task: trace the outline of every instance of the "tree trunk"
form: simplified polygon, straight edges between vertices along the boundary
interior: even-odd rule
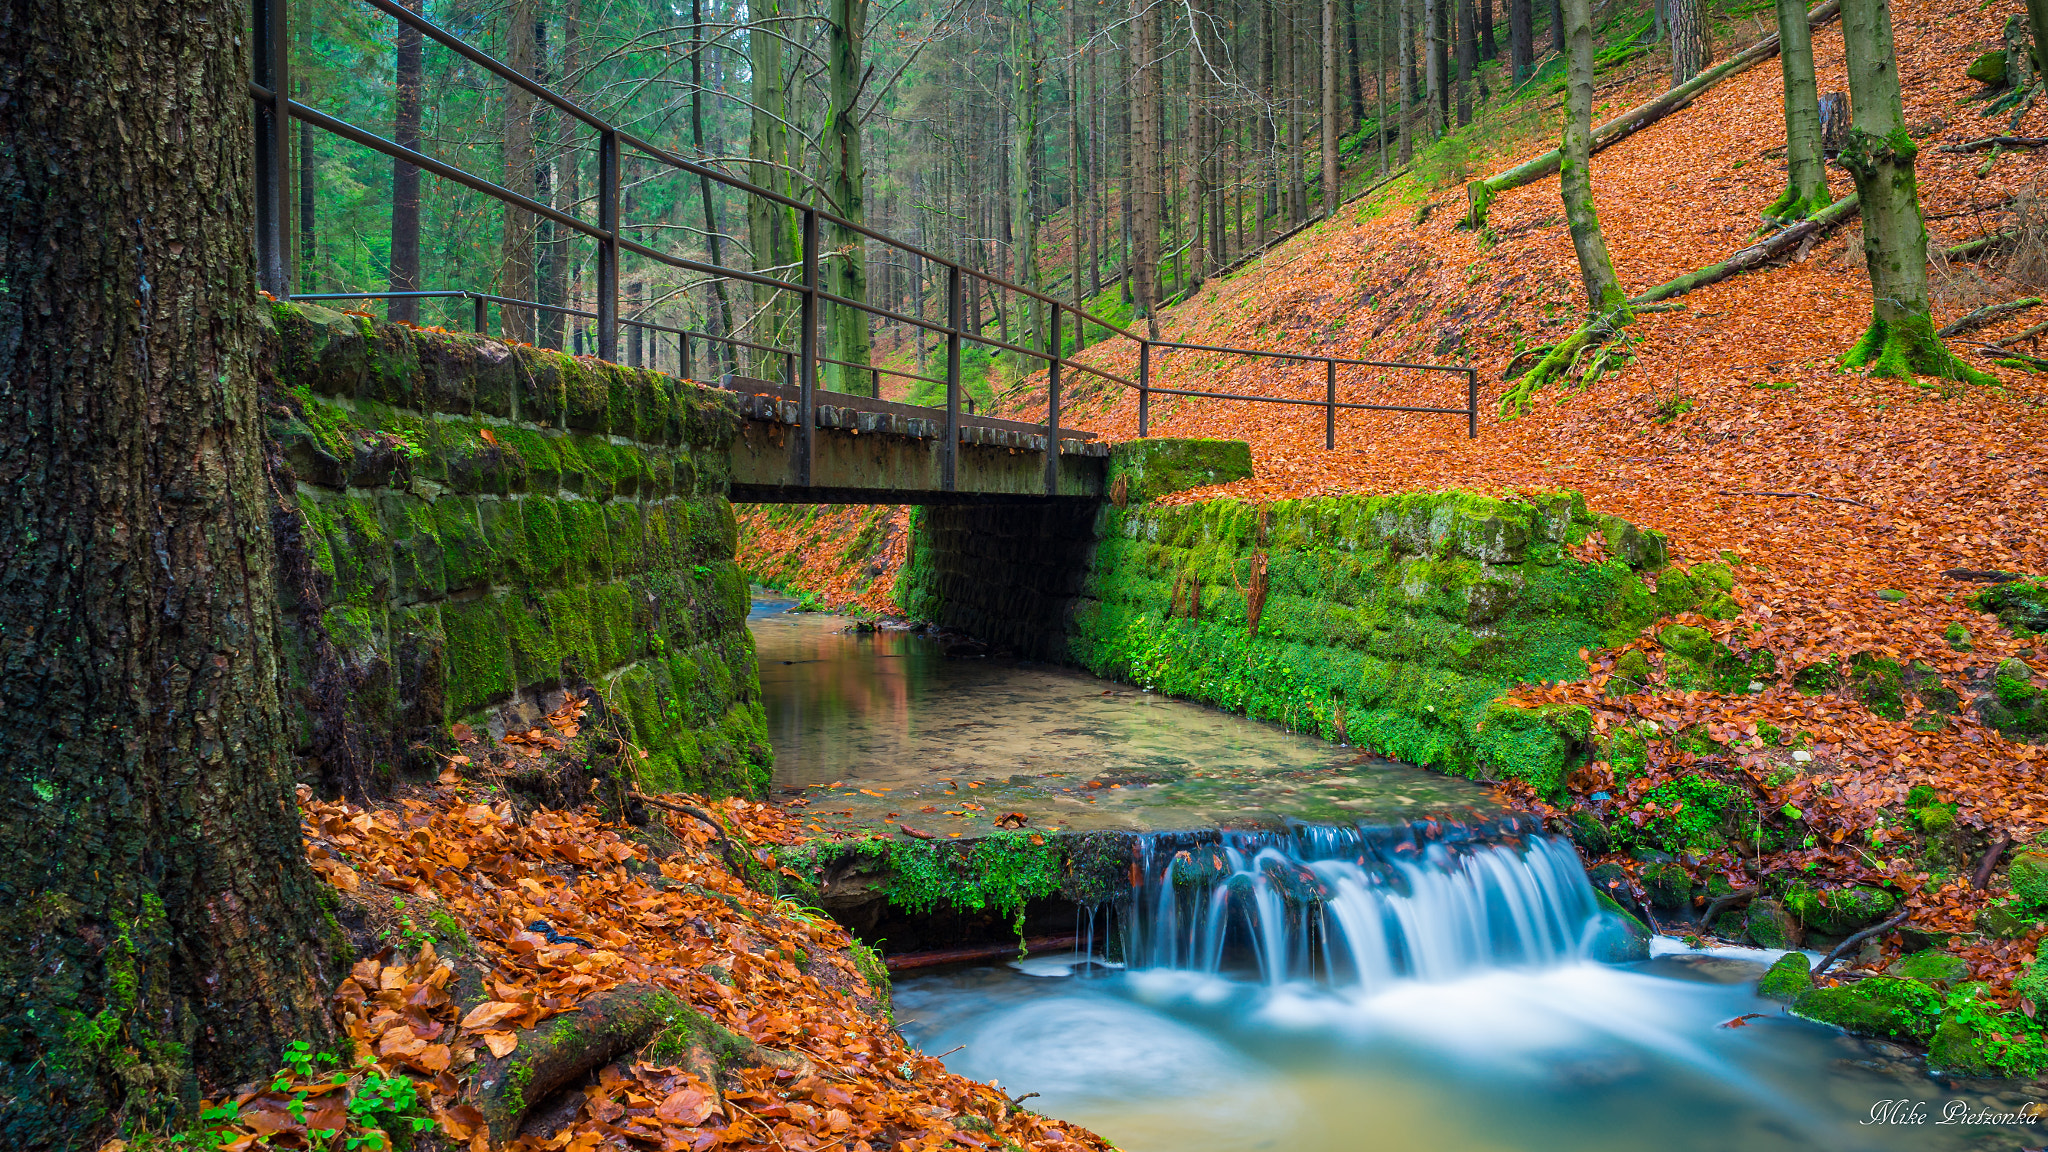
[[[1783,103],[1787,143],[1788,177],[1785,193],[1762,213],[1766,219],[1788,222],[1798,221],[1828,206],[1831,201],[1827,185],[1810,31],[1804,0],[1776,0],[1784,97]]]
[[[1331,217],[1342,200],[1342,185],[1339,164],[1339,150],[1337,46],[1337,0],[1323,0],[1322,74],[1322,123],[1320,136],[1322,145],[1322,213],[1325,218]]]
[[[2026,7],[2028,21],[2034,46],[2035,67],[2034,73],[2037,77],[2048,76],[2048,0],[2027,0]]]
[[[1518,84],[1526,80],[1533,69],[1533,0],[1510,0],[1509,18],[1510,62],[1513,81]]]
[[[419,290],[421,265],[420,248],[420,172],[416,165],[393,159],[391,233],[389,249],[389,291],[406,292]],[[421,92],[423,80],[423,34],[409,25],[400,25],[395,40],[393,143],[417,152],[421,146]],[[394,321],[418,324],[418,300],[394,299],[388,302],[387,316]],[[400,0],[410,10],[419,14],[423,0]]]
[[[691,0],[692,39],[691,68],[691,116],[693,145],[699,157],[704,158],[714,154],[707,147],[702,101],[704,88],[702,73],[703,58],[708,47],[703,38],[702,8],[701,0]],[[699,173],[699,190],[710,262],[723,268],[723,246],[716,208],[714,181],[707,174]],[[732,310],[725,279],[716,277],[711,284],[716,306],[717,325],[707,325],[714,333],[729,337],[735,335]],[[739,366],[738,348],[732,345],[716,345],[715,362],[736,372]]]
[[[568,241],[564,231],[551,220],[537,220],[537,256],[535,264],[536,301],[559,307],[563,305],[567,282],[560,274],[563,265],[555,258]],[[551,154],[548,160],[536,162],[534,198],[544,204],[554,204],[555,165],[563,118],[550,104],[539,107],[539,122],[551,130],[541,144]],[[559,311],[539,310],[536,316],[537,345],[559,351],[563,346],[565,316]],[[547,23],[544,16],[536,22],[535,33],[537,52],[536,79],[545,87],[552,82],[548,67]]]
[[[865,224],[865,182],[857,98],[861,85],[867,0],[830,0],[828,61],[830,107],[823,142],[827,189],[838,215],[855,224]],[[860,234],[835,224],[824,229],[825,257],[821,262],[825,289],[847,299],[866,303],[865,240]],[[834,305],[827,307],[826,355],[856,365],[868,365],[870,357],[868,314],[849,307]],[[823,377],[827,390],[868,396],[874,391],[871,371],[826,363]]]
[[[1158,39],[1158,7],[1149,0],[1133,0],[1132,71],[1131,94],[1137,130],[1133,135],[1131,164],[1137,186],[1131,207],[1130,282],[1137,314],[1146,318],[1148,336],[1157,340],[1159,332],[1156,314],[1159,225],[1159,125],[1157,117],[1159,85],[1157,53]]]
[[[1565,0],[1568,80],[1565,124],[1561,145],[1560,190],[1582,278],[1589,313],[1595,316],[1627,315],[1627,305],[1616,276],[1595,209],[1590,171],[1591,125],[1595,71],[1591,0]]]
[[[1681,85],[1708,68],[1712,62],[1712,49],[1709,29],[1704,16],[1700,0],[1668,0],[1668,19],[1671,50],[1672,82],[1674,87]]]
[[[1456,112],[1458,125],[1462,127],[1471,124],[1473,108],[1472,92],[1476,62],[1476,46],[1474,6],[1473,0],[1455,0],[1454,8],[1458,26],[1456,41]]]
[[[1550,8],[1552,39],[1552,50],[1561,54],[1565,51],[1566,44],[1565,23],[1563,0],[1551,0]]]
[[[1990,383],[1990,378],[1965,366],[1936,337],[1931,319],[1926,258],[1927,234],[1917,196],[1915,162],[1917,147],[1906,134],[1888,0],[1844,0],[1842,5],[1844,41],[1852,109],[1852,127],[1839,159],[1854,177],[1864,223],[1864,249],[1873,295],[1873,320],[1865,334],[1844,357],[1844,367],[1869,369],[1872,374],[1910,379],[1918,373]]]
[[[1389,170],[1388,149],[1391,141],[1388,117],[1386,44],[1391,30],[1391,12],[1387,0],[1382,0],[1378,33],[1375,46],[1376,56],[1375,61],[1378,137],[1378,170],[1383,174]]]
[[[535,168],[534,125],[534,97],[523,89],[508,82],[505,86],[502,120],[503,180],[505,187],[521,191],[532,188]],[[534,218],[526,211],[506,205],[503,209],[502,256],[498,292],[507,297],[523,300],[533,297]],[[505,63],[522,76],[533,76],[537,50],[533,34],[537,0],[512,0],[506,14]],[[501,305],[500,322],[504,338],[529,343],[534,333],[529,309]]]
[[[1038,184],[1039,90],[1043,51],[1031,23],[1032,0],[1012,0],[1010,16],[1010,62],[1013,73],[1013,120],[1011,195],[1013,282],[1034,292],[1039,289],[1036,247],[1037,211],[1034,194]],[[1027,296],[1021,302],[1025,320],[1015,343],[1025,348],[1039,348],[1045,332],[1041,301]],[[1041,361],[1019,354],[1014,357],[1013,368],[1019,377],[1036,371]]]
[[[749,177],[756,185],[791,197],[795,194],[788,118],[790,113],[783,57],[783,42],[776,33],[787,35],[781,0],[754,0],[749,9],[750,104]],[[793,210],[751,195],[747,197],[749,242],[756,271],[775,269],[777,278],[794,279],[791,268],[799,259],[798,221]],[[752,302],[757,316],[754,331],[757,342],[786,348],[791,342],[786,332],[788,318],[795,314],[794,297],[779,289],[755,285]],[[780,380],[786,372],[782,357],[759,352],[751,359],[756,378]]]
[[[545,255],[546,279],[551,286],[552,302],[574,307],[570,254],[575,235],[566,229],[555,229],[554,238]],[[580,19],[582,0],[567,0],[563,7],[561,70],[558,90],[573,97],[579,80],[581,39]],[[558,209],[575,214],[580,196],[579,162],[576,149],[558,140],[556,147],[554,202]],[[580,321],[564,315],[557,315],[550,320],[544,317],[543,323],[554,342],[551,346],[567,352],[574,344],[569,332],[580,332]],[[554,122],[559,125],[568,123],[565,117],[556,117]]]
[[[1479,11],[1480,45],[1480,59],[1487,61],[1495,60],[1499,54],[1496,37],[1494,0],[1482,0]]]
[[[1400,161],[1405,165],[1412,160],[1413,142],[1417,129],[1415,112],[1412,106],[1413,80],[1415,69],[1413,0],[1390,0],[1399,5],[1399,26],[1396,79],[1400,94]]]
[[[0,170],[0,482],[15,495],[0,525],[0,879],[6,951],[0,962],[0,1146],[95,1148],[118,1119],[138,1129],[183,1126],[200,1096],[273,1071],[285,1041],[332,1037],[327,993],[348,962],[304,856],[282,700],[271,493],[257,391],[266,316],[250,248],[254,199],[244,4],[100,2],[15,5],[0,45],[0,135],[9,157]]]
[[[1346,42],[1349,55],[1347,74],[1351,121],[1354,126],[1362,123],[1365,116],[1365,107],[1362,76],[1364,61],[1360,48],[1359,26],[1361,19],[1358,9],[1363,0],[1344,0]]]

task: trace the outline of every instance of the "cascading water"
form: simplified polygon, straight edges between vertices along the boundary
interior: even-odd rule
[[[1122,916],[1124,957],[1133,968],[1177,969],[1214,974],[1255,965],[1267,985],[1306,980],[1371,991],[1405,978],[1440,982],[1494,967],[1545,967],[1583,959],[1610,927],[1572,848],[1524,818],[1510,817],[1466,823],[1436,819],[1383,827],[1297,826],[1281,832],[1225,832],[1202,843],[1163,837],[1140,842],[1134,888]]]

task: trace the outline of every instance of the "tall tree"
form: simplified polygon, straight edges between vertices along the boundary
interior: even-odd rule
[[[1552,50],[1561,54],[1566,51],[1566,24],[1564,12],[1563,0],[1550,0],[1550,5]]]
[[[503,102],[502,143],[504,186],[521,191],[532,189],[536,164],[534,137],[534,97],[522,87],[507,80]],[[503,209],[502,258],[498,282],[501,295],[524,301],[533,297],[534,219],[527,211],[508,206]],[[537,0],[511,0],[506,16],[505,63],[522,76],[533,77],[538,53],[533,29],[537,14]],[[533,335],[530,311],[524,308],[501,306],[500,321],[503,334],[507,340],[530,341]]]
[[[1672,85],[1677,88],[1708,68],[1713,63],[1710,33],[1700,0],[1667,0],[1666,11],[1671,50]]]
[[[1866,332],[1844,357],[1844,367],[1867,367],[1872,374],[1909,379],[1918,374],[1988,383],[1992,380],[1965,365],[1942,345],[1932,325],[1927,270],[1927,233],[1917,195],[1915,160],[1917,149],[1905,128],[1888,0],[1842,0],[1842,22],[1853,121],[1839,159],[1854,177],[1864,229],[1864,251],[1873,294],[1873,319]]]
[[[790,146],[788,83],[785,73],[782,36],[787,35],[781,0],[749,0],[750,127],[749,178],[753,184],[786,196],[794,197],[793,161]],[[779,269],[778,276],[790,279],[789,268],[798,261],[798,226],[795,211],[760,197],[748,196],[748,241],[756,271]],[[783,347],[785,319],[794,313],[788,292],[757,284],[752,295],[756,318],[751,329],[755,342]],[[762,353],[752,362],[757,378],[777,379],[783,370],[781,358]]]
[[[1038,208],[1034,194],[1039,184],[1039,90],[1044,53],[1033,25],[1032,0],[1010,0],[1010,59],[1012,74],[1011,198],[1013,282],[1033,291],[1038,290],[1037,226]],[[1017,343],[1026,348],[1038,348],[1044,328],[1041,302],[1033,296],[1023,299],[1026,321]],[[1020,356],[1015,366],[1020,375],[1036,369],[1036,361]]]
[[[1453,0],[1452,8],[1455,14],[1458,28],[1456,38],[1456,108],[1457,124],[1462,127],[1471,124],[1473,108],[1472,90],[1476,65],[1477,45],[1473,0]]]
[[[1321,143],[1323,217],[1332,217],[1342,200],[1342,186],[1339,166],[1338,77],[1337,67],[1338,55],[1337,0],[1322,0],[1322,123],[1320,135]]]
[[[1429,135],[1434,138],[1442,135],[1447,128],[1450,107],[1447,46],[1448,6],[1455,0],[1422,0],[1426,46],[1425,72],[1427,87],[1426,101],[1429,120]]]
[[[421,266],[420,233],[420,169],[407,161],[393,159],[389,261],[389,291],[406,292],[419,290]],[[395,64],[393,110],[393,143],[415,151],[421,148],[421,103],[424,66],[423,34],[408,24],[400,24],[395,38]],[[413,299],[389,300],[387,314],[392,321],[418,323],[418,302]],[[404,7],[416,13],[423,13],[422,0],[400,0]]]
[[[1399,27],[1396,72],[1395,80],[1400,94],[1400,161],[1405,165],[1412,160],[1414,136],[1417,130],[1416,118],[1413,108],[1414,42],[1413,13],[1416,0],[1389,0],[1399,7]]]
[[[1787,143],[1788,178],[1785,192],[1762,213],[1768,220],[1799,221],[1831,203],[1826,177],[1808,12],[1804,0],[1776,0],[1784,97],[1783,104]]]
[[[566,279],[561,274],[562,267],[554,258],[566,238],[552,220],[541,219],[536,222],[535,301],[560,307],[565,303]],[[536,121],[547,133],[546,147],[550,155],[544,160],[537,156],[533,196],[539,203],[553,204],[557,143],[565,118],[549,103],[538,107]],[[536,343],[542,347],[560,350],[563,346],[565,316],[559,311],[541,309],[535,315]],[[548,23],[543,13],[536,20],[536,81],[545,87],[553,83],[549,68]]]
[[[16,494],[0,526],[0,902],[8,947],[0,961],[0,1144],[13,1148],[95,1148],[117,1118],[158,1126],[213,1092],[271,1072],[286,1041],[332,1036],[326,986],[348,963],[303,852],[282,700],[272,514],[257,386],[264,319],[249,242],[254,222],[245,6],[242,2],[14,4],[0,58],[0,381],[0,483]]]
[[[1533,67],[1533,0],[1509,0],[1510,7],[1509,14],[1510,64],[1513,81],[1518,84],[1526,80]]]
[[[1594,46],[1590,0],[1564,0],[1568,68],[1566,115],[1560,150],[1560,189],[1570,232],[1580,268],[1588,311],[1595,316],[1628,314],[1626,299],[1621,291],[1595,208],[1590,172],[1591,122],[1595,77]]]
[[[866,224],[865,192],[866,178],[861,149],[860,118],[857,102],[861,87],[868,0],[829,0],[829,45],[826,64],[829,80],[829,101],[822,141],[828,194],[837,215],[855,224]],[[844,298],[866,303],[865,238],[851,229],[832,224],[823,235],[828,258],[820,261],[826,289]],[[825,355],[853,365],[867,365],[870,360],[869,317],[855,308],[829,305]],[[826,363],[824,377],[827,389],[853,395],[870,395],[875,390],[871,371]]]
[[[1148,336],[1157,340],[1159,329],[1156,313],[1160,205],[1160,128],[1158,117],[1160,83],[1158,53],[1159,6],[1157,0],[1132,0],[1131,72],[1130,95],[1136,127],[1129,140],[1130,170],[1135,177],[1136,187],[1128,214],[1130,221],[1129,279],[1137,313],[1146,317]]]
[[[703,39],[702,0],[691,0],[691,117],[693,145],[700,159],[708,159],[716,149],[708,146],[703,109],[703,61],[709,46]],[[707,171],[699,174],[699,192],[708,250],[713,265],[724,266],[723,242],[717,214],[714,182]],[[715,277],[711,282],[716,309],[707,309],[707,317],[716,317],[717,323],[709,325],[715,334],[731,337],[734,333],[733,316],[725,278]],[[738,367],[737,348],[728,344],[717,344],[714,361],[735,372]]]

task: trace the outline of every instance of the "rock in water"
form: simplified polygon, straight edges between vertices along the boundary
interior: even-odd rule
[[[1758,984],[1758,996],[1785,1003],[1792,1003],[1802,995],[1813,990],[1810,960],[1802,952],[1786,952],[1767,971]]]
[[[1649,941],[1651,933],[1644,923],[1603,892],[1596,891],[1596,901],[1606,914],[1600,927],[1588,946],[1588,957],[1599,962],[1615,964],[1649,960]]]
[[[1942,1000],[1930,987],[1917,981],[1880,975],[1842,986],[1814,989],[1799,996],[1792,1005],[1793,1013],[1808,1019],[1837,1026],[1858,1035],[1903,1038],[1924,1042],[1934,1032]]]

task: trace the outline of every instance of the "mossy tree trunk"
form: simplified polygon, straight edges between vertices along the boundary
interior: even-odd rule
[[[822,142],[832,212],[854,224],[865,224],[865,177],[857,99],[861,85],[868,0],[830,0],[828,46],[829,106]],[[865,237],[837,225],[823,229],[820,266],[825,289],[846,299],[866,302]],[[869,317],[865,312],[841,305],[827,305],[825,355],[858,366],[870,363]],[[825,363],[823,385],[829,390],[856,395],[872,395],[875,390],[871,371]]]
[[[250,244],[254,205],[243,3],[18,4],[0,44],[0,213],[0,482],[14,495],[0,521],[0,735],[0,1147],[94,1147],[116,1118],[141,1119],[193,1103],[201,1086],[224,1087],[273,1069],[283,1041],[329,1034],[326,985],[344,973],[300,837],[282,709],[270,497],[257,392],[260,305]]]
[[[1786,191],[1762,213],[1766,219],[1787,222],[1802,220],[1827,207],[1832,202],[1827,186],[1810,28],[1804,0],[1776,0],[1784,97],[1783,105],[1786,128],[1788,173]]]
[[[756,0],[748,7],[751,27],[748,33],[751,102],[749,179],[759,186],[790,196],[796,196],[789,144],[789,110],[781,36],[788,34],[781,0]],[[777,269],[774,275],[787,279],[798,259],[799,237],[795,212],[760,197],[748,196],[749,245],[756,270]],[[793,296],[776,288],[754,287],[755,342],[788,347],[784,331],[788,318],[795,313]],[[783,357],[756,352],[752,358],[754,375],[776,381],[785,377]]]
[[[1590,177],[1591,123],[1595,69],[1590,0],[1565,0],[1566,57],[1568,70],[1566,115],[1560,150],[1560,189],[1570,231],[1581,272],[1589,312],[1598,317],[1613,314],[1624,324],[1627,309],[1598,220]]]
[[[1844,357],[1844,367],[1867,368],[1874,374],[1909,379],[1920,374],[1988,382],[1948,351],[1935,334],[1931,316],[1926,258],[1927,234],[1917,195],[1915,160],[1918,147],[1905,128],[1888,0],[1844,0],[1842,8],[1853,122],[1839,158],[1855,179],[1864,225],[1864,249],[1873,293],[1873,323]]]
[[[534,97],[520,86],[506,82],[502,118],[503,179],[506,187],[523,194],[533,195],[536,158],[534,135]],[[525,210],[506,205],[503,211],[502,252],[499,291],[505,296],[526,301],[534,298],[534,258],[535,218]],[[506,15],[505,63],[524,77],[533,77],[538,53],[535,25],[537,13],[536,0],[512,0]],[[533,317],[528,309],[500,306],[501,333],[509,340],[531,342],[534,332]]]
[[[2040,76],[2048,73],[2048,0],[2027,0],[2026,8],[2034,49],[2035,64],[2034,75]]]

